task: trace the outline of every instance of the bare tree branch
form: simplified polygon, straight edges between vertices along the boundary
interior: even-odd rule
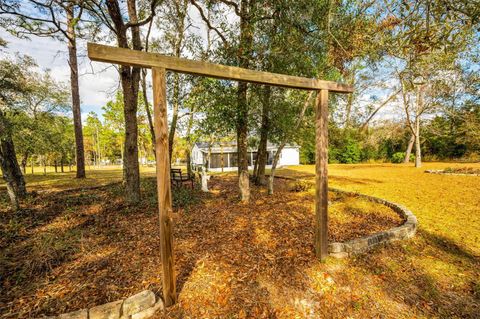
[[[393,93],[384,101],[372,112],[362,126],[361,125],[360,131],[363,131],[371,120],[381,108],[382,108],[388,103],[396,96],[401,92],[401,89],[398,89]]]
[[[225,46],[228,46],[228,42],[226,38],[216,27],[212,26],[209,20],[206,16],[201,6],[194,0],[190,0],[193,5],[197,8],[202,18],[202,19],[206,24],[209,29],[215,31],[222,40]]]

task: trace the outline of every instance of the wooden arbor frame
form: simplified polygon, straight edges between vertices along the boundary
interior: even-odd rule
[[[249,82],[284,87],[317,91],[316,106],[316,173],[315,234],[314,243],[316,256],[323,261],[328,255],[327,227],[328,221],[328,183],[327,170],[328,156],[327,152],[328,142],[328,98],[329,92],[342,93],[353,93],[353,86],[327,81],[251,70],[240,68],[167,56],[159,54],[89,43],[88,48],[88,55],[91,60],[152,69],[154,109],[154,120],[157,186],[160,223],[160,241],[163,276],[162,281],[165,306],[170,306],[176,302],[176,297],[173,246],[171,186],[170,181],[170,162],[168,148],[168,132],[166,90],[166,71],[173,71],[216,78]]]

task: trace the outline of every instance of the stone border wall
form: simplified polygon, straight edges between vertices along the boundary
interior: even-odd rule
[[[344,258],[352,255],[366,252],[379,245],[398,240],[408,239],[414,236],[416,232],[418,224],[417,219],[413,213],[405,207],[395,203],[379,198],[371,196],[333,188],[328,188],[332,192],[361,197],[373,202],[379,203],[389,207],[406,220],[401,226],[395,227],[388,230],[376,233],[372,235],[344,242],[337,242],[329,243],[328,247],[329,255],[336,258]]]
[[[47,318],[53,319],[144,319],[152,317],[156,312],[164,309],[164,305],[162,299],[156,297],[154,293],[148,289],[123,300],[119,300],[111,302],[88,309],[84,309]]]
[[[480,174],[476,174],[460,173],[453,173],[445,172],[445,170],[425,170],[425,173],[433,174],[444,175],[461,176],[480,176]]]

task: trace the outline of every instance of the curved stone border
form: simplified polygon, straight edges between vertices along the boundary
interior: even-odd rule
[[[47,318],[52,319],[52,318],[59,319],[144,319],[152,317],[157,311],[165,309],[162,299],[156,297],[154,293],[150,290],[145,290],[128,298],[96,306],[89,309],[84,309]]]
[[[446,170],[425,170],[425,173],[435,174],[442,175],[462,176],[480,176],[480,174],[476,174],[460,173],[449,173],[444,171]]]
[[[361,197],[373,202],[379,203],[389,207],[402,217],[405,218],[405,222],[400,226],[392,228],[388,230],[376,233],[372,235],[344,242],[337,242],[329,243],[328,247],[329,255],[336,258],[344,258],[356,254],[365,252],[379,245],[398,240],[408,239],[414,236],[416,232],[418,223],[417,219],[413,213],[405,207],[395,203],[379,198],[354,192],[346,191],[333,188],[328,188],[332,192]]]

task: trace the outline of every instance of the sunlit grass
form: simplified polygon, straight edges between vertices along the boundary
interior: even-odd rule
[[[480,178],[475,176],[455,176],[428,174],[423,171],[430,169],[443,169],[447,167],[467,167],[480,168],[480,163],[424,163],[423,167],[418,169],[409,164],[370,164],[348,165],[329,165],[329,186],[362,193],[379,197],[399,203],[408,207],[418,217],[421,229],[446,238],[470,252],[480,256]],[[305,173],[314,174],[314,165],[304,165],[280,170],[279,174],[295,175]]]
[[[86,178],[81,179],[77,179],[75,171],[69,172],[67,166],[64,173],[59,172],[55,173],[54,168],[49,166],[45,175],[43,172],[43,167],[34,167],[34,174],[31,174],[31,170],[27,169],[25,176],[28,191],[53,191],[76,188],[99,186],[114,182],[122,181],[122,168],[118,165],[112,165],[108,166],[102,166],[98,167],[94,166],[86,166]],[[142,176],[154,176],[155,172],[155,167],[151,166],[140,166],[140,171]],[[3,179],[0,179],[0,189],[6,186]]]

